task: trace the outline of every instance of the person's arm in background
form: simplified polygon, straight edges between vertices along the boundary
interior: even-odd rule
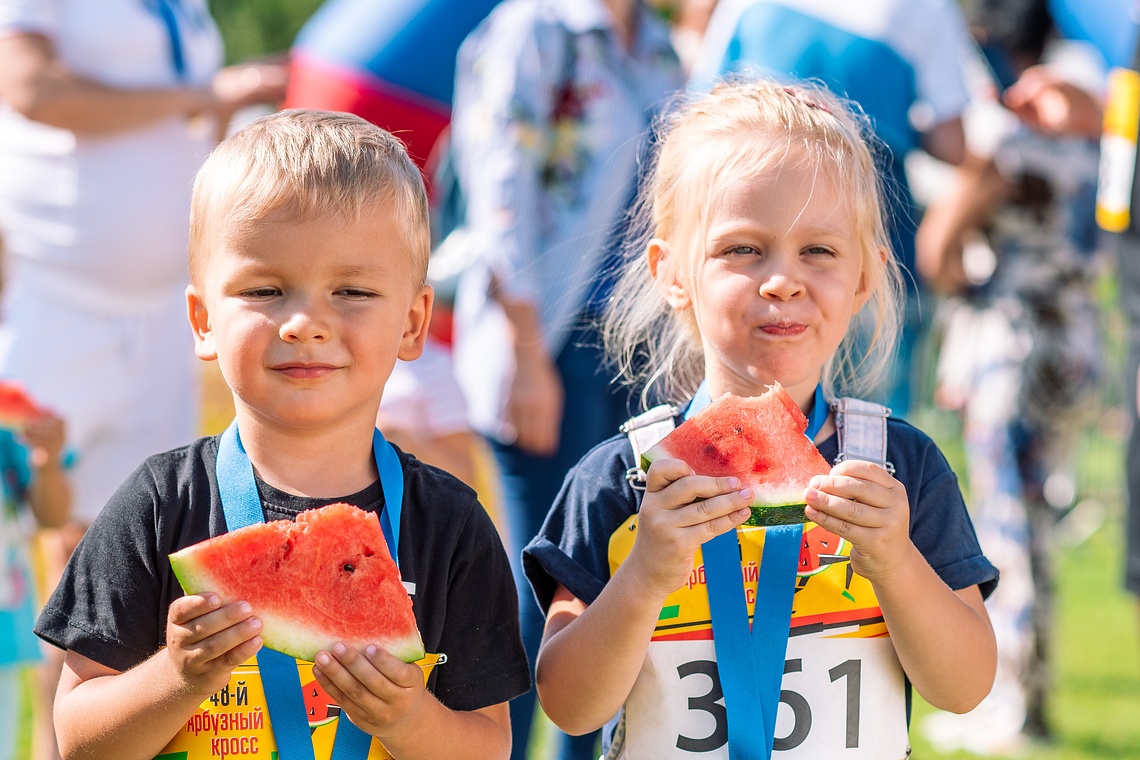
[[[206,114],[215,116],[220,123],[226,123],[235,111],[248,105],[279,100],[284,94],[286,70],[282,64],[251,64],[220,69],[208,87],[123,88],[107,85],[82,76],[70,70],[57,56],[53,41],[39,33],[0,32],[0,97],[28,119],[83,134],[112,134],[140,127],[172,116]]]
[[[65,424],[62,418],[52,414],[48,414],[27,424],[23,432],[23,437],[29,452],[29,462],[32,470],[28,493],[28,502],[37,521],[42,527],[57,528],[65,524],[69,518],[71,509],[71,490],[63,464],[63,452],[66,439]]]
[[[535,262],[541,245],[539,198],[544,191],[540,177],[545,159],[555,90],[561,74],[561,49],[566,43],[564,32],[502,23],[483,26],[465,42],[460,52],[452,124],[453,151],[467,204],[467,226],[478,234],[492,274],[489,297],[500,303],[507,320],[516,369],[508,394],[508,415],[516,434],[515,445],[538,455],[556,450],[563,408],[563,389],[542,327],[538,303],[541,298]]]
[[[959,166],[955,168],[937,200],[926,208],[916,234],[916,266],[921,279],[935,292],[948,295],[962,292],[968,285],[962,258],[964,239],[967,233],[980,227],[1009,192],[1008,182],[1002,177],[992,160],[970,156]]]
[[[919,100],[927,106],[930,112],[930,125],[923,130],[921,141],[923,149],[936,159],[957,166],[967,159],[966,137],[961,116],[969,100],[969,91],[965,77],[973,46],[964,15],[956,3],[921,3],[926,15],[921,19],[923,47],[922,54],[915,59],[915,73]]]
[[[1016,82],[1003,93],[1003,102],[1021,121],[1034,130],[1048,135],[1063,136],[1081,136],[1096,139],[1101,136],[1104,108],[1104,104],[1099,95],[1071,82],[1067,81],[1047,65],[1037,65],[1026,69]]]

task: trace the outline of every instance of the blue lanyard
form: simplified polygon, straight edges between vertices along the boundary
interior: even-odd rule
[[[264,647],[257,655],[258,663],[275,740],[281,760],[314,760],[315,756],[300,681],[296,659]],[[219,438],[216,473],[227,531],[264,522],[264,515],[251,462],[243,447],[235,420]],[[398,541],[402,510],[403,488],[402,468],[395,451],[378,430],[373,430],[373,448],[386,504],[380,516],[381,526],[391,553],[398,565]],[[331,760],[361,760],[367,757],[372,737],[356,726],[343,713],[338,723]]]
[[[727,713],[730,760],[766,760],[772,756],[777,712],[795,588],[795,577],[802,539],[802,525],[766,527],[753,621],[750,627],[744,593],[739,542],[735,529],[712,539],[702,546],[718,670]],[[829,408],[821,386],[817,386],[806,435],[812,441],[827,419]],[[685,414],[686,419],[711,402],[706,384],[702,383]],[[758,705],[764,732],[756,731],[752,705]]]
[[[146,4],[151,11],[160,17],[166,28],[169,38],[172,65],[179,80],[183,82],[186,78],[187,69],[181,34],[175,8],[181,0],[147,0]]]

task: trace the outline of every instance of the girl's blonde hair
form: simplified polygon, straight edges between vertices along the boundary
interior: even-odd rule
[[[656,125],[656,149],[647,179],[631,214],[631,232],[625,246],[625,262],[603,319],[602,332],[607,353],[616,364],[625,382],[642,389],[643,405],[651,398],[682,402],[693,395],[705,372],[701,340],[693,309],[674,313],[650,271],[646,245],[654,238],[666,240],[674,251],[702,252],[712,204],[728,183],[774,171],[790,160],[828,177],[847,201],[862,250],[864,283],[871,293],[868,302],[855,316],[841,344],[824,368],[822,381],[827,395],[865,395],[878,389],[894,361],[902,298],[902,277],[890,245],[884,214],[883,188],[869,144],[878,145],[864,116],[818,85],[792,85],[767,81],[722,81],[705,94],[681,96],[679,103],[665,112]],[[668,256],[657,275],[667,280],[683,262],[684,256]]]
[[[275,113],[256,120],[218,145],[196,175],[191,203],[189,253],[191,282],[200,283],[211,248],[220,232],[229,224],[260,221],[304,221],[334,214],[353,222],[375,203],[391,204],[398,227],[392,233],[403,237],[412,250],[416,286],[425,283],[430,241],[427,197],[421,173],[398,138],[362,118],[346,113],[295,109]]]

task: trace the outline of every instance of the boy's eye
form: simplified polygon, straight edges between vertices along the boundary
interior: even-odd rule
[[[374,297],[376,295],[373,291],[357,288],[343,288],[336,291],[336,294],[353,299],[366,299]]]
[[[726,252],[730,255],[751,256],[760,255],[761,253],[760,249],[749,245],[736,245],[738,246],[733,246]]]
[[[244,297],[253,298],[269,298],[280,294],[280,290],[272,287],[261,287],[257,288],[253,288],[242,291],[240,295]]]

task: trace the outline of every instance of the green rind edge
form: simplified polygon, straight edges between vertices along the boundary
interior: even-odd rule
[[[796,504],[772,506],[760,505],[751,505],[751,517],[745,521],[745,525],[766,527],[783,525],[802,524],[810,522],[804,511],[804,503]]]
[[[318,652],[328,650],[331,646],[331,642],[325,646],[316,647],[309,645],[295,642],[291,636],[283,635],[275,635],[272,630],[263,631],[262,639],[265,646],[286,655],[308,662],[314,662]],[[374,642],[393,656],[404,662],[413,663],[425,657],[426,653],[418,633],[406,637],[399,642],[390,642],[386,644],[379,642]]]

